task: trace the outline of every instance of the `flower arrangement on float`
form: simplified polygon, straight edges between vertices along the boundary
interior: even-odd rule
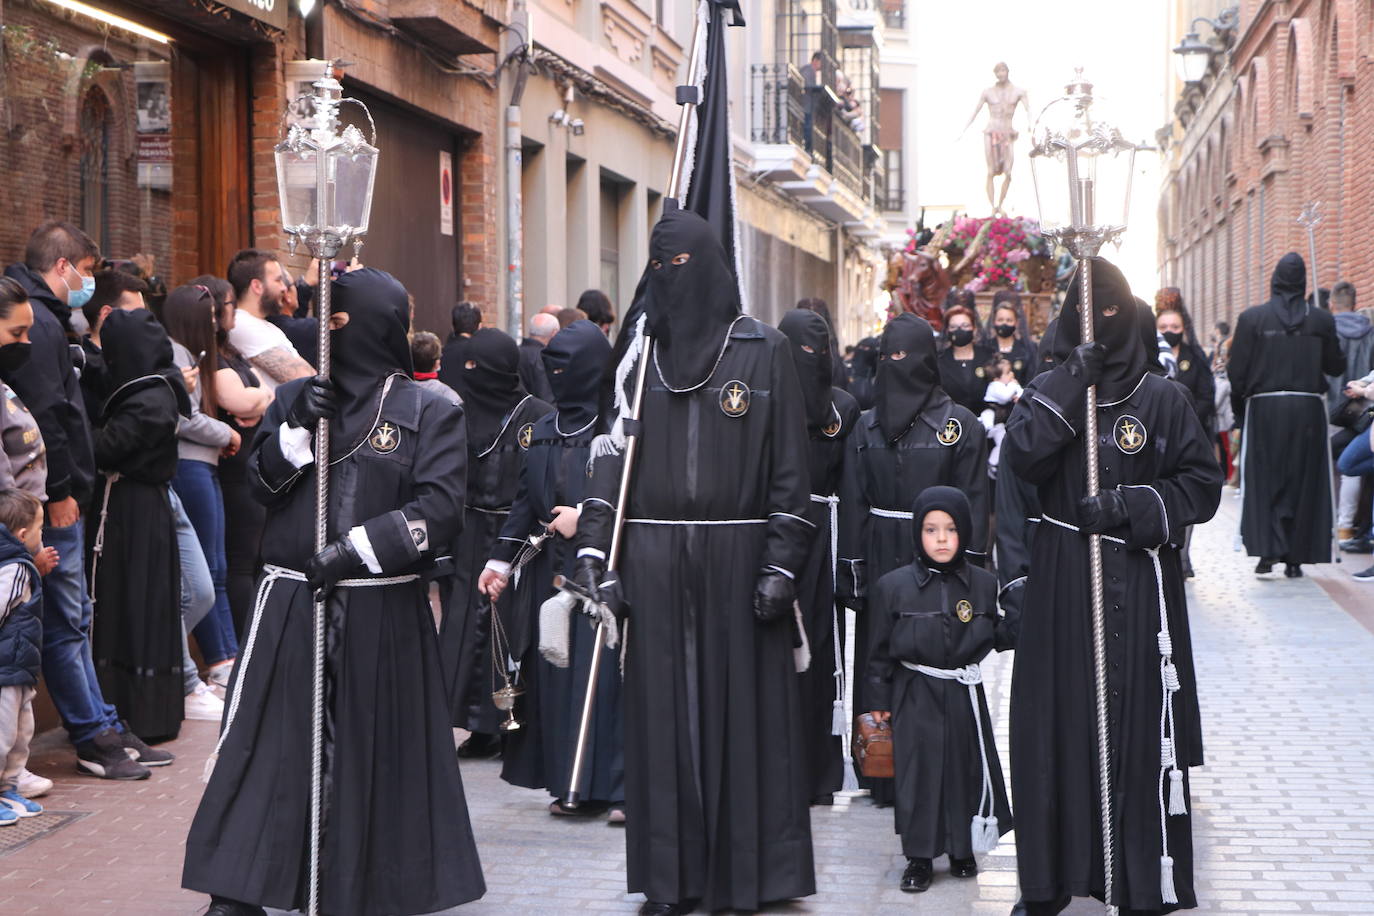
[[[947,257],[954,284],[975,292],[991,289],[1004,288],[1035,292],[1042,291],[1046,277],[1052,282],[1053,272],[1049,268],[1053,245],[1041,232],[1038,220],[1022,217],[979,217],[958,216],[945,236],[941,249]],[[917,236],[910,232],[905,251],[913,254],[917,247]]]

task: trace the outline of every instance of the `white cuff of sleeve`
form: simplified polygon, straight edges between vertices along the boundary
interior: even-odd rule
[[[604,552],[598,549],[589,547],[584,547],[578,550],[577,557],[592,556],[605,562],[606,556]]]
[[[765,568],[776,572],[783,575],[789,579],[794,581],[795,577],[790,571],[775,565],[770,565]]]
[[[297,469],[303,468],[313,463],[314,459],[313,451],[311,447],[311,431],[303,427],[291,427],[288,423],[282,422],[278,429],[279,444],[283,457]]]
[[[350,530],[348,537],[350,542],[369,571],[374,574],[381,574],[383,570],[377,558],[369,537],[363,526],[356,526]]]
[[[493,571],[504,578],[509,576],[511,568],[511,563],[494,559],[489,559],[485,564],[484,569]]]

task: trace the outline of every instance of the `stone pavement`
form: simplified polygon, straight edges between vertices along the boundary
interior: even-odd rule
[[[1192,774],[1200,913],[1374,912],[1374,635],[1331,598],[1332,593],[1358,615],[1374,603],[1374,587],[1346,588],[1345,578],[1365,557],[1300,580],[1256,579],[1252,561],[1231,550],[1237,505],[1228,488],[1218,519],[1195,532],[1192,630],[1198,663],[1207,765]],[[50,817],[36,818],[0,832],[0,914],[194,914],[204,909],[204,899],[178,889],[182,843],[200,788],[199,775],[215,735],[214,723],[188,722],[173,747],[180,759],[141,784],[112,784],[72,775],[73,755],[57,734],[43,737],[31,768],[59,782],[45,801],[50,812],[67,815],[56,830],[31,838],[5,839],[10,830],[38,831]],[[464,761],[463,772],[489,890],[484,899],[461,910],[462,914],[561,913],[633,913],[641,898],[625,895],[623,835],[600,819],[582,823],[547,815],[544,795],[500,783],[497,763]],[[1016,895],[1014,834],[984,861],[976,881],[951,880],[938,861],[936,882],[924,896],[902,895],[895,887],[903,864],[889,813],[857,798],[848,806],[812,809],[819,891],[813,899],[771,910],[778,913],[859,914],[1006,914]],[[996,657],[984,668],[1005,768],[1009,657]],[[1069,913],[1100,913],[1101,907],[1079,900]]]

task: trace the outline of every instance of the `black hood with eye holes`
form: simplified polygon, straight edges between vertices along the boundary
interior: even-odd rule
[[[1106,348],[1106,357],[1097,387],[1100,400],[1110,402],[1126,397],[1137,386],[1153,359],[1157,359],[1153,319],[1148,320],[1148,330],[1142,321],[1142,313],[1122,271],[1104,258],[1092,258],[1092,292],[1094,315],[1094,340]],[[1062,363],[1081,341],[1080,310],[1082,279],[1082,261],[1080,261],[1066,294],[1056,331],[1054,345],[1056,359]],[[1147,336],[1151,343],[1148,352],[1145,341]]]
[[[460,371],[464,381],[462,393],[470,444],[479,446],[479,450],[490,446],[500,432],[505,419],[527,394],[518,375],[519,352],[517,343],[505,332],[495,328],[482,328],[473,334],[462,354],[465,359]]]
[[[580,430],[596,418],[600,381],[611,352],[611,345],[599,328],[589,320],[579,320],[569,324],[554,335],[540,353],[557,410],[559,428],[565,433]]]
[[[803,393],[808,424],[813,429],[822,429],[831,423],[832,415],[832,388],[833,366],[830,347],[831,343],[829,328],[824,318],[814,311],[798,308],[788,312],[777,326],[792,344],[792,354]]]
[[[933,329],[927,321],[911,313],[902,313],[888,322],[881,336],[880,357],[876,377],[875,411],[881,431],[889,441],[895,441],[905,433],[940,388],[939,373]]]

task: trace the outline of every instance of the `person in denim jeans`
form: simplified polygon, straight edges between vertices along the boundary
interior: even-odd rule
[[[1358,477],[1374,473],[1374,425],[1360,432],[1347,446],[1339,458],[1338,467],[1340,474],[1350,477]],[[1374,392],[1374,374],[1368,383],[1363,380],[1351,382],[1346,391],[1356,388],[1356,393],[1367,397]],[[1352,574],[1353,579],[1364,582],[1374,582],[1374,564],[1365,569]]]

